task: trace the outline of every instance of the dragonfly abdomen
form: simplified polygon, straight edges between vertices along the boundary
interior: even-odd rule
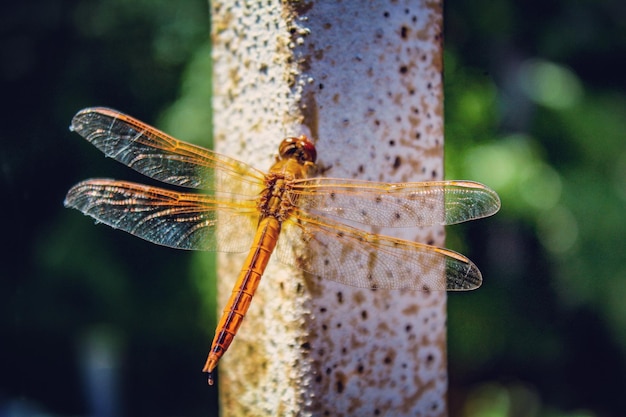
[[[203,370],[209,373],[208,381],[211,386],[213,382],[212,373],[219,360],[230,346],[240,326],[247,311],[274,249],[280,232],[281,224],[275,217],[265,217],[259,223],[254,241],[229,299],[224,309],[216,330],[216,334],[212,343],[211,349]]]

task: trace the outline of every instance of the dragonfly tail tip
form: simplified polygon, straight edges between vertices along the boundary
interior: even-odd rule
[[[217,364],[217,361],[213,355],[209,355],[209,356],[205,365],[202,372],[206,372],[208,375],[208,385],[212,386],[214,383],[214,370]]]

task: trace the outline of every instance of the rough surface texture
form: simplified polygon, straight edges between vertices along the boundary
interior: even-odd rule
[[[316,143],[322,175],[393,182],[442,179],[443,117],[442,113],[441,44],[442,18],[441,1],[398,1],[338,2],[330,1],[281,3],[277,1],[242,3],[212,2],[214,62],[214,120],[217,149],[266,170],[270,165],[282,137],[307,132]],[[445,292],[374,291],[342,286],[271,262],[237,338],[218,367],[223,415],[442,416],[446,415]],[[220,257],[220,306],[230,293],[234,278],[241,267],[242,255],[229,255]],[[440,228],[421,230],[375,230],[388,235],[441,245],[445,236]]]

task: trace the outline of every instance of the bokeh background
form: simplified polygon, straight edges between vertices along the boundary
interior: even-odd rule
[[[211,126],[208,4],[203,0],[74,0],[33,0],[0,5],[0,78],[3,102],[0,120],[0,168],[2,239],[0,262],[0,416],[204,416],[217,414],[216,390],[207,388],[201,369],[215,323],[213,256],[162,248],[94,223],[75,211],[64,209],[62,202],[69,187],[80,180],[96,176],[150,182],[103,155],[67,128],[74,113],[84,107],[106,104],[159,127],[180,138],[209,147]],[[466,254],[479,265],[486,280],[481,290],[449,296],[450,407],[452,416],[623,416],[626,409],[626,144],[626,4],[620,0],[446,0],[445,9],[446,178],[480,180],[498,191],[504,204],[500,213],[492,218],[448,229],[448,246]]]

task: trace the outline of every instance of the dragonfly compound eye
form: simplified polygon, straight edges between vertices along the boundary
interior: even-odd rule
[[[294,158],[301,162],[315,162],[316,158],[316,150],[314,144],[304,135],[297,137],[288,137],[283,140],[279,147],[279,154],[281,159]]]

